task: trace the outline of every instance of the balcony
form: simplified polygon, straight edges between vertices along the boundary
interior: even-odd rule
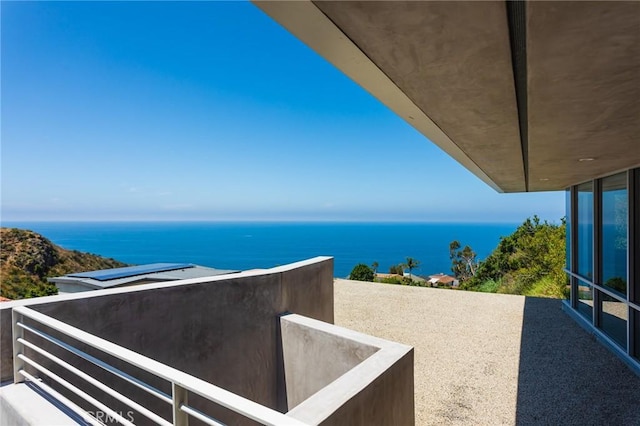
[[[268,270],[74,294],[5,303],[1,308],[2,326],[2,379],[14,381],[2,389],[3,424],[48,424],[54,415],[70,424],[159,424],[163,425],[224,424],[310,425],[323,424],[414,424],[413,377],[413,348],[373,337],[333,325],[333,259],[317,258]]]

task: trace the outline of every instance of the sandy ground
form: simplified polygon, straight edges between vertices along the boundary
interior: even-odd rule
[[[640,378],[586,332],[561,310],[561,302],[557,300],[369,283],[335,279],[335,324],[413,346],[415,350],[415,391],[416,425],[508,425],[551,424],[610,425],[617,424],[640,425]]]

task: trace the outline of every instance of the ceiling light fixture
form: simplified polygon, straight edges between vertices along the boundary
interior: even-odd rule
[[[596,158],[587,157],[585,158],[581,158],[577,161],[581,162],[585,162],[594,161],[595,159]]]

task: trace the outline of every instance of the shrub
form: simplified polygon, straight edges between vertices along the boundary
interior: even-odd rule
[[[365,281],[374,281],[374,272],[370,267],[362,263],[355,266],[352,270],[348,278],[352,280]]]
[[[401,285],[405,284],[405,280],[403,278],[399,277],[388,277],[386,278],[380,278],[375,280],[378,282],[388,284],[392,284]]]
[[[389,273],[391,274],[395,274],[403,276],[404,272],[404,266],[403,264],[400,264],[396,265],[392,265],[389,269]]]
[[[489,279],[485,281],[480,285],[476,287],[476,291],[483,292],[493,293],[497,292],[501,284],[499,281],[496,281],[492,279]]]

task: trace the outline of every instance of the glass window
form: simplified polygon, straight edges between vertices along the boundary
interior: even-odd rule
[[[579,312],[583,315],[590,321],[592,321],[593,313],[593,290],[592,286],[585,282],[578,279],[578,303],[577,307]]]
[[[634,258],[632,261],[635,266],[635,277],[633,277],[634,281],[630,283],[634,289],[632,297],[637,304],[640,304],[640,168],[634,170],[634,189],[633,198],[635,202],[634,227],[634,235],[629,235],[629,243],[634,245]],[[638,323],[640,328],[640,319],[637,319]],[[638,351],[640,359],[640,347]]]
[[[590,280],[593,280],[593,224],[594,220],[593,205],[593,185],[591,181],[578,186],[577,225],[577,248],[578,274]]]
[[[603,285],[617,292],[626,298],[627,290],[627,250],[628,208],[628,197],[626,177],[626,172],[602,179],[602,281]]]
[[[565,196],[566,226],[566,269],[571,271],[571,260],[570,255],[571,255],[570,251],[571,243],[571,191],[572,190],[568,189]]]
[[[640,312],[635,310],[632,310],[633,315],[635,319],[634,337],[635,345],[635,357],[640,360]]]
[[[624,348],[626,349],[627,345],[627,328],[628,306],[626,303],[603,293],[599,293],[601,302],[601,311],[600,324],[603,331],[610,337]]]

